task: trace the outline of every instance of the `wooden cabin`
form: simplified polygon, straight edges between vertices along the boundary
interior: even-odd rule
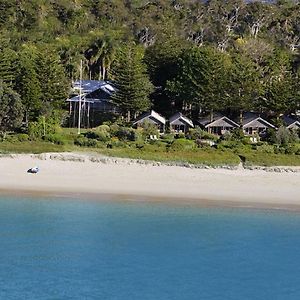
[[[285,123],[286,128],[293,130],[299,130],[300,128],[300,124],[299,120],[296,119],[296,117],[290,116],[284,116],[283,119],[284,125]]]
[[[265,134],[267,129],[277,129],[274,125],[270,123],[266,120],[259,116],[255,115],[251,113],[243,117],[242,128],[245,135],[251,136],[255,135],[264,136]]]
[[[186,133],[188,132],[190,128],[194,128],[194,124],[193,124],[192,120],[191,120],[182,114],[183,113],[178,112],[169,118],[170,128],[172,132],[181,133]]]
[[[141,115],[133,122],[133,126],[136,127],[142,127],[143,123],[148,122],[155,125],[158,129],[160,133],[164,133],[165,131],[166,119],[162,116],[153,110],[150,111],[145,113]]]
[[[226,134],[224,133],[229,132],[236,128],[239,128],[239,125],[237,123],[225,116],[222,116],[217,118],[205,125],[205,130],[206,128],[208,132],[212,134],[221,135]]]

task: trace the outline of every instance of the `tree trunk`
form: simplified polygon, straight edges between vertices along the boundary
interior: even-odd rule
[[[131,116],[130,110],[128,110],[127,115],[127,122],[130,122]]]
[[[102,79],[103,80],[105,80],[106,74],[106,68],[107,67],[103,66]]]
[[[243,110],[240,110],[239,115],[239,122],[241,126],[243,123]]]
[[[212,109],[210,112],[210,122],[213,122],[214,116],[214,112]]]
[[[102,77],[102,68],[100,64],[99,69],[99,73],[98,80],[100,81]]]

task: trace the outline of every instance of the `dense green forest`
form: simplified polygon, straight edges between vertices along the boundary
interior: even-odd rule
[[[80,60],[84,61],[84,79],[113,80],[119,88],[114,99],[124,113],[130,117],[151,107],[167,116],[176,111],[182,111],[195,118],[201,113],[208,113],[216,110],[234,114],[247,110],[263,111],[275,118],[282,114],[295,112],[300,107],[300,1],[280,0],[269,3],[259,1],[225,0],[200,1],[196,0],[27,0],[0,0],[0,110],[5,111],[0,118],[1,131],[9,130],[23,123],[27,124],[64,107],[72,81],[79,78]]]

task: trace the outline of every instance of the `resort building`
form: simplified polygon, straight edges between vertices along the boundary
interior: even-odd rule
[[[227,132],[229,132],[236,128],[239,128],[239,125],[237,123],[225,116],[218,116],[213,118],[213,120],[209,122],[207,122],[207,119],[203,119],[198,122],[209,132],[209,133],[218,135],[222,135],[226,133]]]
[[[300,128],[300,124],[299,120],[296,119],[296,117],[290,116],[284,116],[283,119],[284,125],[285,123],[286,128],[293,130],[299,130]]]
[[[166,119],[162,116],[153,110],[150,111],[145,113],[141,115],[133,122],[133,126],[136,127],[141,127],[144,123],[148,122],[155,125],[162,134],[165,131]]]
[[[266,130],[269,129],[276,129],[276,127],[261,117],[256,115],[252,113],[245,113],[243,119],[242,124],[242,128],[245,135],[256,135],[263,136],[266,134]]]
[[[192,120],[191,120],[182,114],[183,113],[178,112],[169,118],[170,128],[171,132],[182,133],[186,133],[188,132],[190,128],[194,128],[194,124],[193,124]]]
[[[66,101],[70,103],[70,112],[74,111],[76,107],[78,108],[80,88],[81,88],[81,95],[82,93],[81,101],[82,109],[91,110],[97,112],[112,112],[116,113],[118,111],[116,105],[111,102],[111,96],[115,91],[114,87],[110,83],[105,81],[89,80],[82,80],[81,82],[77,81],[73,82],[73,96]]]

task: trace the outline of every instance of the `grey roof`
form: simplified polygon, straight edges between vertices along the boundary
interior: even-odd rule
[[[226,126],[236,128],[240,127],[239,126],[239,124],[238,124],[232,120],[225,116],[222,117],[217,119],[209,123],[205,126],[206,128],[211,127],[218,127],[222,126],[222,127]]]
[[[300,129],[300,122],[296,117],[292,116],[283,116],[283,120],[287,128],[292,128],[299,127]]]
[[[248,119],[244,119],[243,122],[243,128],[256,127],[258,127],[258,124],[261,124],[265,126],[263,127],[276,128],[275,126],[264,119],[260,117],[256,117],[254,118]]]
[[[92,103],[103,101],[110,102],[111,95],[115,92],[115,90],[113,86],[112,86],[110,82],[103,81],[89,80],[82,80],[81,83],[82,98],[81,101]],[[75,81],[73,84],[73,88],[75,92],[79,92],[80,88],[80,81]],[[67,101],[72,102],[79,102],[79,94],[68,99],[67,100]]]
[[[260,117],[259,115],[253,112],[244,112],[243,115],[242,125],[243,125],[247,124],[256,119]]]
[[[223,118],[225,116],[217,112],[215,113],[213,113],[213,117],[212,120],[210,115],[203,117],[198,120],[198,123],[203,126],[205,126],[210,123],[219,119]]]
[[[192,121],[193,120],[191,120],[185,116],[180,112],[175,113],[173,116],[172,115],[169,119],[170,124],[171,124],[176,121],[178,120],[185,124],[186,125],[191,126],[189,127],[194,127],[194,125]]]
[[[155,123],[159,123],[163,125],[165,125],[166,121],[166,119],[162,116],[153,110],[150,111],[145,113],[139,116],[133,123],[133,125],[140,123],[142,123],[144,120],[149,119],[153,121]]]
[[[85,94],[93,92],[100,89],[109,94],[112,94],[115,90],[111,83],[106,81],[88,80],[83,80],[82,79],[81,84],[82,93],[86,93]],[[80,88],[80,80],[73,82],[73,89],[75,90],[79,90]]]

